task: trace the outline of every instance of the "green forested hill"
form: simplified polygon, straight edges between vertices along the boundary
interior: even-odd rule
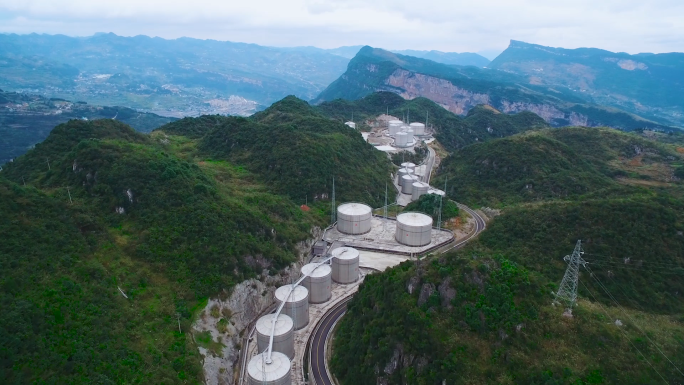
[[[454,199],[472,204],[485,204],[494,205],[554,199],[584,199],[605,194],[617,196],[637,191],[639,186],[664,186],[673,181],[672,177],[682,166],[681,154],[672,146],[661,144],[633,134],[629,134],[610,129],[570,127],[568,128],[541,130],[469,146],[455,153],[440,166],[440,173],[435,184],[444,183],[444,178],[448,179],[448,191]]]
[[[411,384],[632,384],[679,383],[684,362],[684,326],[682,322],[684,280],[684,203],[681,181],[672,177],[683,164],[676,147],[609,129],[565,128],[529,132],[466,147],[448,157],[441,167],[435,185],[449,178],[448,197],[478,207],[485,205],[502,208],[502,214],[491,219],[478,239],[460,251],[424,257],[420,262],[408,262],[380,274],[367,277],[339,325],[334,342],[332,369],[342,385],[364,383]],[[573,318],[562,317],[563,307],[552,305],[553,295],[567,266],[562,257],[571,253],[577,239],[582,239],[588,268],[581,267],[578,305],[573,309]]]
[[[332,178],[335,177],[337,199],[359,201],[378,206],[384,201],[385,183],[391,183],[389,179],[390,163],[385,154],[366,143],[357,131],[326,117],[305,102],[294,97],[288,97],[250,118],[228,118],[217,128],[209,132],[200,140],[199,150],[215,159],[224,159],[245,166],[263,178],[275,191],[286,194],[297,201],[320,199],[332,193]]]
[[[282,126],[261,124],[255,120],[211,116],[181,120],[147,135],[113,120],[71,121],[55,128],[43,143],[4,167],[0,174],[0,299],[0,382],[94,384],[127,383],[202,383],[201,361],[189,327],[208,296],[214,296],[267,269],[272,273],[296,260],[296,244],[309,238],[312,226],[325,226],[330,204],[309,198],[310,213],[299,209],[307,191],[303,188],[296,201],[288,197],[287,190],[274,189],[275,185],[297,186],[288,180],[307,173],[296,164],[275,178],[261,158],[287,163],[303,154],[315,163],[328,164],[339,173],[337,199],[371,197],[375,190],[372,180],[383,186],[390,164],[388,158],[372,159],[378,151],[364,143],[360,135],[344,126],[316,115],[301,117],[301,112],[287,107],[289,100],[275,107],[292,118]],[[297,146],[283,146],[275,141],[282,139],[287,145],[287,134],[302,130],[313,138]],[[243,151],[248,143],[253,148],[234,157],[221,140],[213,141],[209,138],[237,138]],[[325,189],[315,183],[328,183],[327,177],[311,169],[312,188]],[[316,139],[328,141],[325,152],[318,152]],[[354,154],[364,161],[349,158]]]
[[[166,137],[160,132],[150,136],[137,133],[129,127],[110,120],[85,122],[73,121],[57,127],[43,144],[6,166],[0,176],[0,210],[3,214],[0,227],[4,242],[0,242],[0,295],[3,311],[0,333],[2,361],[0,376],[4,383],[200,383],[202,366],[188,328],[202,299],[231,288],[235,284],[266,269],[281,268],[296,259],[295,243],[307,238],[310,227],[323,222],[317,217],[303,212],[289,199],[270,193],[253,175],[225,161],[204,162],[183,152],[196,145],[185,137]],[[255,264],[250,256],[262,256],[265,264]],[[180,317],[183,333],[178,333],[177,313]],[[122,297],[119,288],[129,297]]]

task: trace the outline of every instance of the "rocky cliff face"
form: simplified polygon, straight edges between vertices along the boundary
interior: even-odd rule
[[[299,277],[301,266],[307,262],[307,258],[314,243],[321,238],[322,232],[321,228],[316,227],[311,230],[311,238],[298,244],[298,260],[286,269],[273,276],[269,275],[266,269],[259,279],[252,279],[242,282],[234,287],[229,293],[223,293],[215,298],[211,298],[197,320],[193,325],[193,332],[196,336],[200,333],[209,333],[212,341],[223,345],[220,351],[213,350],[200,346],[199,350],[203,358],[203,363],[205,383],[209,385],[232,385],[237,383],[236,374],[243,336],[249,332],[250,323],[256,319],[259,315],[274,304],[274,293],[277,287]]]
[[[559,125],[590,126],[589,120],[587,116],[573,112],[567,113],[560,110],[553,105],[518,102],[503,100],[497,103],[493,103],[489,95],[484,93],[477,93],[456,86],[447,80],[402,69],[397,69],[386,79],[385,83],[388,87],[376,91],[389,91],[397,93],[406,99],[413,99],[419,97],[425,97],[439,104],[455,114],[464,115],[472,108],[481,104],[490,105],[505,113],[517,113],[523,111],[529,111],[538,115],[551,125]]]

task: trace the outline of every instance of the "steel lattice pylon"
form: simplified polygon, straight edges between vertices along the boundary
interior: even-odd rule
[[[576,304],[579,273],[579,267],[580,265],[584,266],[586,263],[581,256],[583,253],[581,246],[581,240],[578,240],[572,255],[566,255],[564,259],[568,264],[565,274],[555,295],[554,303],[563,303],[569,311]]]

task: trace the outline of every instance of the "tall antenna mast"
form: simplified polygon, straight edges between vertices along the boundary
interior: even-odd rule
[[[336,214],[335,195],[335,184],[334,177],[333,175],[332,186],[332,201],[331,203],[332,207],[331,214],[331,225],[335,223]]]
[[[568,262],[567,268],[558,290],[555,294],[554,304],[559,303],[566,305],[566,312],[572,315],[572,307],[576,304],[579,272],[579,265],[586,266],[586,261],[580,256],[584,253],[581,247],[581,240],[578,240],[572,254],[564,256],[564,261]]]
[[[410,121],[410,107],[408,107],[407,112],[407,123],[406,121],[407,125]]]
[[[387,184],[386,182],[385,200],[384,204],[384,208],[383,217],[384,215],[383,229],[384,233],[386,230],[387,221],[388,213],[388,206],[387,208],[388,203],[387,199],[388,191]]]

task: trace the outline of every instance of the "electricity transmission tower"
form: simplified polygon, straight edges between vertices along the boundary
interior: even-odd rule
[[[582,257],[583,252],[581,246],[581,240],[578,240],[572,255],[566,255],[564,259],[568,264],[565,274],[561,282],[558,290],[555,294],[554,304],[557,303],[566,305],[566,309],[571,313],[572,309],[576,302],[577,297],[577,293],[579,273],[579,269],[580,265],[585,266],[586,262]]]

